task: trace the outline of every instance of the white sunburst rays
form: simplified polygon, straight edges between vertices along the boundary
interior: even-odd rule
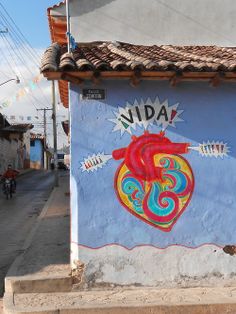
[[[219,157],[223,159],[225,157],[230,153],[230,150],[228,144],[221,141],[206,141],[208,142],[204,142],[195,147],[190,147],[188,148],[199,152],[200,155],[204,157],[213,157],[217,158]]]
[[[132,131],[136,129],[137,126],[147,129],[149,125],[155,125],[160,126],[164,130],[169,126],[176,127],[176,122],[180,122],[184,120],[180,118],[180,116],[184,110],[178,110],[179,104],[169,105],[168,100],[161,102],[157,96],[153,102],[149,97],[145,102],[142,98],[139,103],[136,99],[133,104],[127,102],[125,107],[118,107],[118,111],[114,111],[115,118],[108,120],[115,124],[113,132],[120,130],[121,136],[126,132],[132,135]]]
[[[82,172],[86,171],[89,172],[97,171],[99,168],[103,168],[110,159],[112,159],[112,157],[111,155],[107,155],[102,152],[103,153],[94,154],[90,156],[90,155],[81,162],[80,161],[81,165]]]

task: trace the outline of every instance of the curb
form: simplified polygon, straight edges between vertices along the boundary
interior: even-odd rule
[[[219,314],[227,313],[228,314],[235,314],[236,308],[236,304],[232,303],[201,304],[179,304],[163,305],[157,304],[143,305],[139,303],[138,304],[120,305],[106,305],[88,306],[90,305],[79,307],[71,307],[65,306],[64,308],[60,306],[54,308],[46,306],[37,307],[33,309],[31,308],[26,308],[17,310],[14,304],[14,295],[8,295],[4,299],[4,304],[5,314],[71,314],[148,314],[146,313],[155,314],[206,314],[210,313]]]
[[[59,314],[59,310],[57,309],[53,310],[47,309],[39,309],[33,310],[35,311],[29,310],[21,311],[17,310],[14,304],[14,295],[9,293],[8,293],[4,295],[3,304],[4,310],[4,314],[30,314],[28,313],[35,314]]]

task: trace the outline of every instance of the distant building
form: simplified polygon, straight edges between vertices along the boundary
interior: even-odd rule
[[[30,133],[30,168],[35,169],[49,169],[49,165],[50,161],[52,155],[49,149],[46,146],[46,150],[44,150],[44,136],[41,134]]]
[[[30,167],[30,131],[34,126],[31,124],[19,124],[11,125],[4,116],[0,113],[0,173],[2,173],[6,168],[8,164],[12,164],[13,167],[17,169],[25,169]]]
[[[66,135],[69,136],[69,121],[67,120],[63,121],[62,122],[62,127]]]
[[[30,136],[30,168],[37,169],[43,169],[44,167],[44,139],[43,135],[39,134],[35,134],[31,133]]]

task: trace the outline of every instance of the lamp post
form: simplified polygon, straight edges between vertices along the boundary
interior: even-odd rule
[[[0,83],[0,86],[4,85],[11,81],[16,81],[16,84],[19,84],[20,82],[20,80],[18,76],[16,76],[16,78],[9,79],[6,81],[2,83]]]

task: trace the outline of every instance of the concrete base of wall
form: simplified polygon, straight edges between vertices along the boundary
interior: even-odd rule
[[[144,286],[164,288],[193,287],[206,286],[204,287],[225,286],[236,286],[236,255],[232,256],[225,253],[222,248],[212,245],[205,245],[194,249],[178,246],[172,246],[165,249],[160,249],[148,246],[140,246],[130,250],[117,245],[112,245],[97,249],[92,249],[85,247],[79,246],[79,251],[77,245],[72,244],[72,253],[78,250],[79,260],[85,265],[84,278],[84,288],[105,286],[109,287],[114,285],[121,286]],[[72,262],[76,257],[72,255]]]

